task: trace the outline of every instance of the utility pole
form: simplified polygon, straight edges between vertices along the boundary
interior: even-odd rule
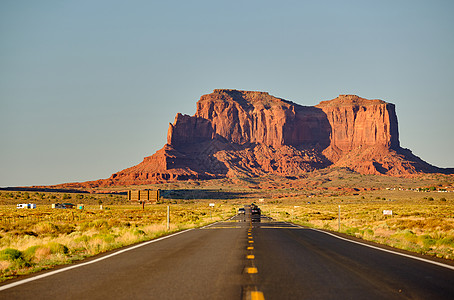
[[[341,225],[340,220],[340,207],[342,206],[338,205],[338,232],[340,232]]]
[[[167,209],[167,232],[170,228],[170,207],[168,204]]]

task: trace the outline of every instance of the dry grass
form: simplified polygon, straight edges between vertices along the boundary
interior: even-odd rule
[[[407,201],[390,202],[385,200],[378,202],[344,203],[340,204],[326,203],[309,204],[293,200],[289,203],[283,202],[265,205],[265,210],[271,211],[272,217],[281,220],[293,222],[297,224],[334,231],[339,231],[338,223],[339,205],[341,210],[340,217],[341,223],[340,232],[371,241],[414,252],[454,260],[454,200],[433,204],[424,203],[424,204]],[[383,215],[383,210],[392,210],[393,216]]]

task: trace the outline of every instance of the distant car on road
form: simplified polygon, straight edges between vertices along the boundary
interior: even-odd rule
[[[245,208],[239,208],[238,210],[238,214],[245,214]]]
[[[251,206],[251,218],[252,222],[260,222],[261,218],[261,211],[259,207],[257,205],[253,204]]]

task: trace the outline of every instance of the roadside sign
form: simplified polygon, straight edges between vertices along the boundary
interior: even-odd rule
[[[210,207],[214,207],[216,205],[214,203],[210,203],[209,205]]]
[[[383,215],[392,215],[392,213],[393,215],[392,210],[383,210]]]

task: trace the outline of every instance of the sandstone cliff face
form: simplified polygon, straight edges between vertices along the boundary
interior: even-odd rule
[[[323,110],[331,127],[331,132],[330,147],[324,152],[331,160],[336,161],[345,153],[364,147],[371,147],[395,149],[400,149],[397,118],[394,105],[380,100],[369,100],[353,95],[342,95],[330,101],[323,101],[315,106]]]
[[[183,146],[187,144],[199,143],[204,141],[208,141],[214,138],[214,133],[212,123],[207,119],[195,116],[196,117],[191,117],[187,115],[183,115],[179,113],[175,119],[174,124],[170,124],[167,136],[167,144],[175,146]]]
[[[284,176],[297,176],[318,169],[332,166],[345,167],[363,174],[378,174],[394,176],[405,176],[422,172],[437,172],[441,170],[426,163],[407,150],[400,148],[397,118],[394,105],[381,100],[369,100],[353,95],[342,95],[330,101],[323,101],[315,106],[302,106],[283,99],[274,97],[264,92],[256,92],[219,89],[210,94],[202,96],[197,103],[197,110],[194,116],[177,114],[174,123],[169,125],[167,144],[153,155],[145,158],[142,163],[114,174],[109,179],[92,183],[100,185],[131,184],[143,184],[171,180],[204,179],[241,176],[259,176],[267,174],[276,174]]]
[[[305,107],[272,96],[267,93],[230,90],[215,90],[212,94],[202,96],[197,105],[196,117],[210,120],[215,133],[231,142],[240,144],[249,143],[257,143],[275,147],[286,145],[298,147],[303,145],[320,143],[324,145],[329,145],[329,125],[325,115],[322,110],[314,107]]]

